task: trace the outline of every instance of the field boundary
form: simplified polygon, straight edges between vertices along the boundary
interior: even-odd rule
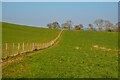
[[[48,48],[54,45],[59,39],[61,35],[64,30],[61,30],[57,36],[52,40],[48,42],[44,43],[33,43],[35,42],[31,43],[23,43],[25,42],[21,43],[17,43],[17,44],[16,46],[13,42],[13,44],[9,46],[9,45],[10,44],[6,43],[4,49],[3,47],[3,52],[2,53],[6,55],[2,55],[2,60],[6,60],[7,58],[12,57],[23,54],[29,52],[41,50]]]

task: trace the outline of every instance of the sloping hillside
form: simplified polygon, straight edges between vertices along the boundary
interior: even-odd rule
[[[14,24],[6,23],[3,22],[2,25],[2,38],[3,44],[6,43],[10,43],[25,42],[39,42],[40,43],[47,42],[53,39],[58,35],[59,31],[55,29],[42,28],[27,26]]]
[[[34,55],[24,57],[23,59],[12,63],[6,66],[3,66],[3,78],[10,77],[23,78],[117,78],[118,76],[118,49],[117,51],[118,45],[118,40],[117,33],[102,32],[82,31],[73,31],[65,30],[58,44],[53,46],[52,48],[44,49],[46,50],[39,51],[32,53],[30,53]]]

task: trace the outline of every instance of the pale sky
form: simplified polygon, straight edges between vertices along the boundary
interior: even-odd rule
[[[119,2],[119,0],[0,0],[3,2]]]
[[[96,19],[100,19],[109,20],[114,23],[117,23],[118,21],[118,3],[116,2],[3,2],[2,5],[2,21],[14,23],[20,24],[31,25],[35,26],[46,27],[47,24],[54,21],[58,21],[61,24],[65,22],[67,20],[72,20],[74,24],[82,24],[86,26],[90,23],[93,23]],[[103,1],[107,1],[109,0],[105,0]],[[6,0],[5,0],[3,1],[8,1]],[[108,1],[113,1],[111,0],[110,0]]]

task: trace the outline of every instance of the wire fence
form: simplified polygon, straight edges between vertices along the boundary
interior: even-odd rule
[[[62,29],[55,39],[54,39],[49,42],[45,43],[34,43],[36,42],[30,43],[25,42],[19,43],[8,43],[2,44],[2,59],[5,59],[12,56],[16,56],[27,52],[35,51],[43,49],[50,47],[55,44],[60,37],[62,32],[64,31]]]

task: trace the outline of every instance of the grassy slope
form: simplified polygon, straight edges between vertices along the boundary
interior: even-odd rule
[[[59,31],[55,29],[51,29],[41,28],[28,26],[22,25],[12,24],[3,22],[2,25],[2,48],[3,52],[2,56],[4,57],[6,55],[5,48],[5,43],[8,43],[8,48],[11,49],[13,42],[15,45],[16,50],[17,48],[18,43],[22,43],[21,44],[24,42],[25,44],[30,43],[34,43],[32,42],[37,43],[43,43],[48,42],[53,39],[58,35]]]
[[[117,77],[118,69],[118,58],[117,51],[113,51],[117,48],[118,41],[117,37],[117,33],[99,32],[83,32],[69,31],[65,31],[63,34],[61,39],[59,43],[51,48],[44,50],[36,52],[35,53],[34,55],[25,57],[22,61],[15,62],[3,67],[3,77],[35,77],[33,78],[39,77],[37,78],[46,77],[44,78],[53,77],[51,78],[56,77],[54,78],[60,77],[67,77],[71,78],[75,77],[84,78],[93,77],[91,78],[108,77]],[[102,46],[113,49],[110,51],[103,51],[99,49],[93,48],[92,46],[96,44]],[[79,47],[79,49],[75,49],[75,47]]]
[[[2,44],[2,23],[0,21],[0,44]],[[0,46],[0,48],[1,48],[1,47]]]
[[[3,44],[7,42],[7,43],[11,43],[15,42],[13,43],[24,42],[39,42],[40,43],[47,42],[55,38],[59,32],[60,31],[53,29],[55,30],[51,29],[49,29],[34,27],[29,27],[31,26],[27,27],[29,26],[19,25],[7,23],[2,23],[2,29],[3,27],[2,32],[2,36]]]

